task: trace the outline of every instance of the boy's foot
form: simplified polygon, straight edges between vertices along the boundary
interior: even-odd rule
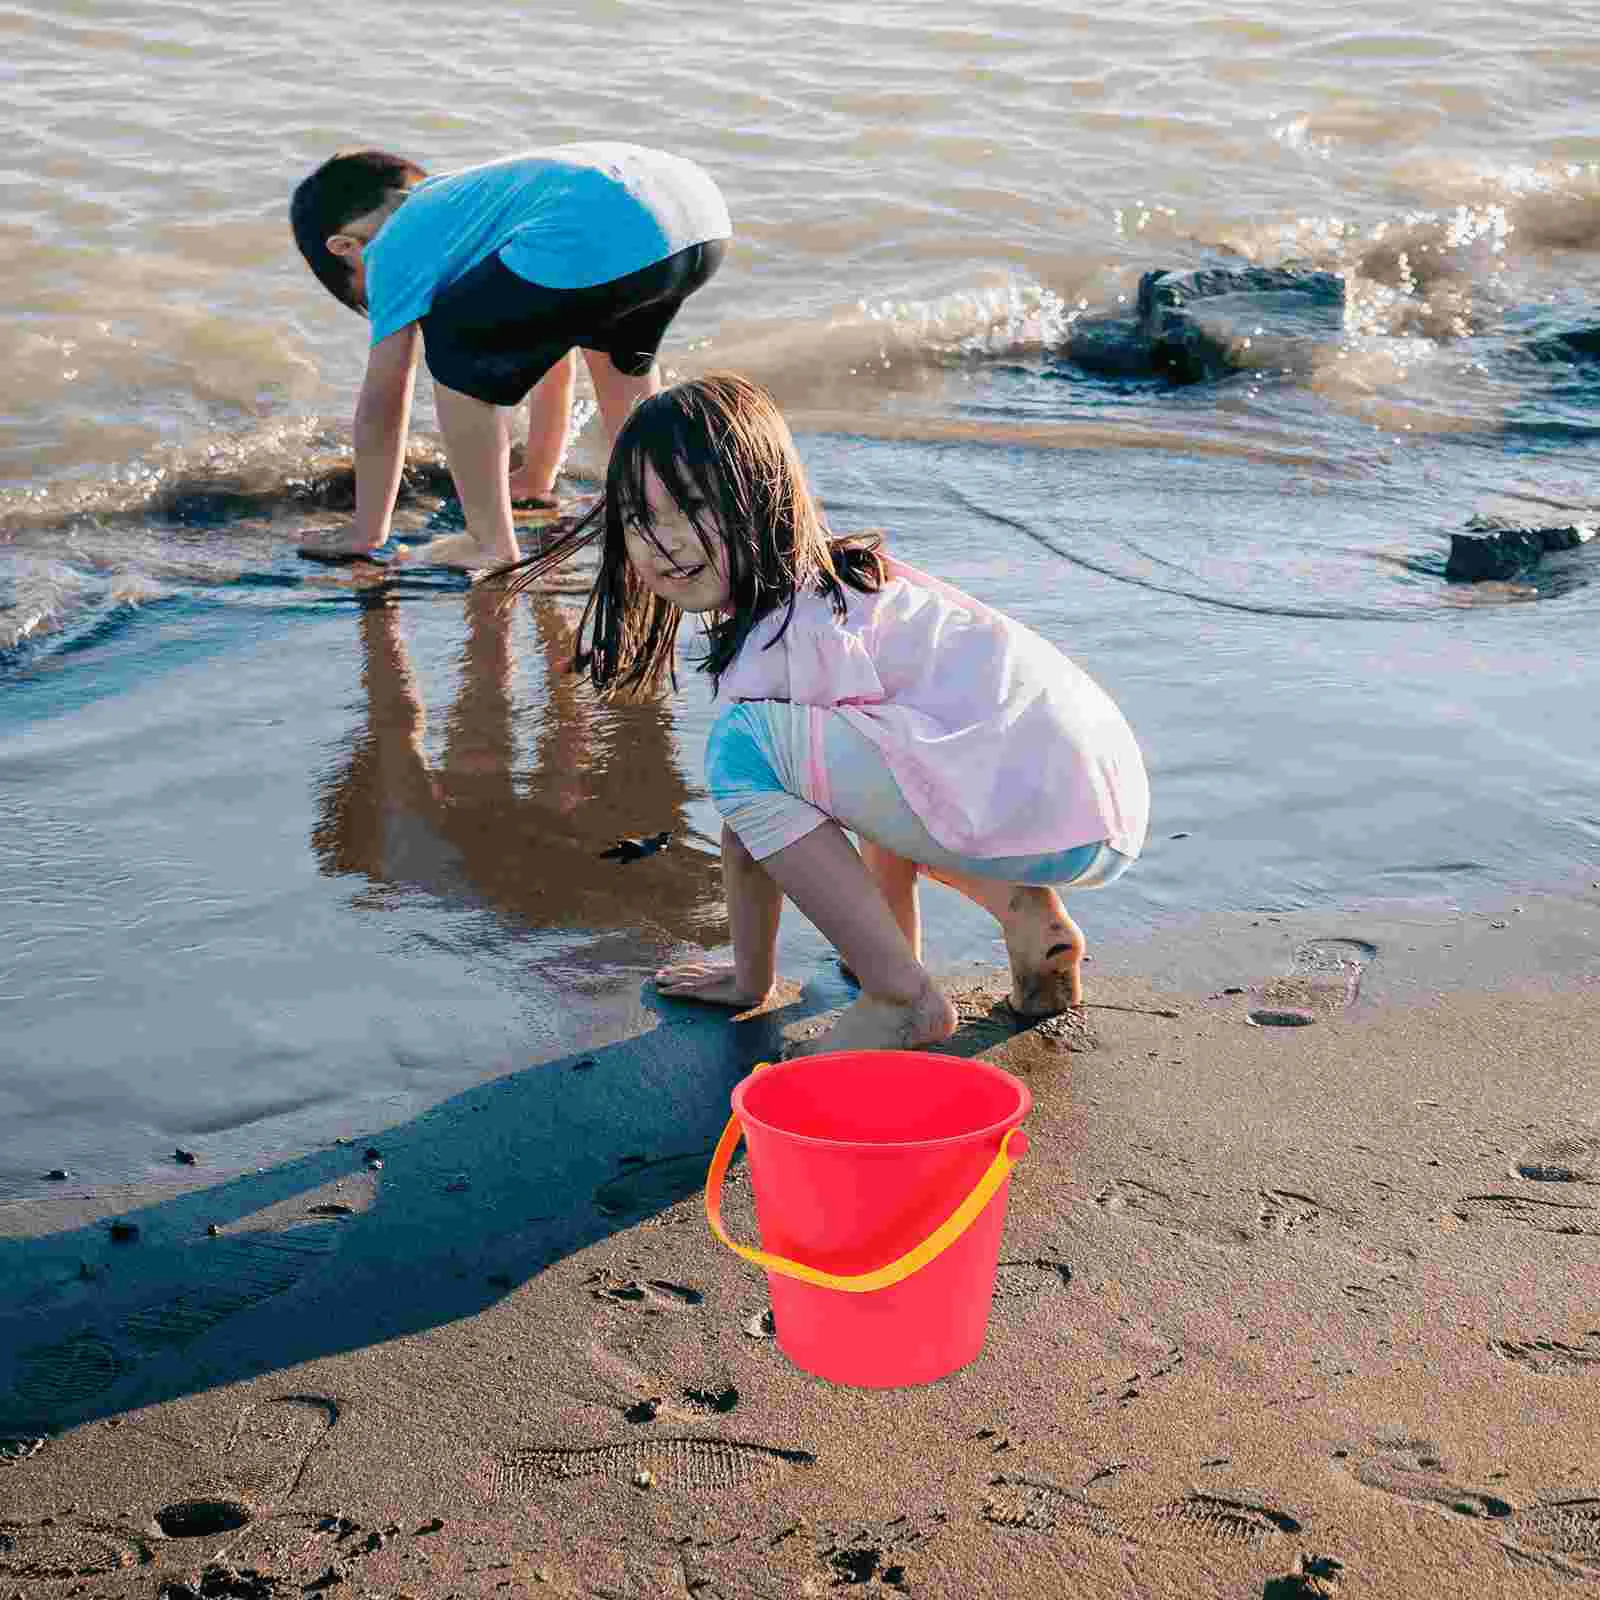
[[[764,1003],[771,995],[772,989],[757,993],[739,983],[736,968],[730,964],[693,961],[675,964],[658,970],[654,977],[657,992],[666,997],[727,1007],[736,1011],[749,1010]]]
[[[1015,890],[1003,928],[1013,979],[1010,1001],[1013,1011],[1026,1018],[1049,1016],[1082,1004],[1081,965],[1087,943],[1081,930],[1062,907],[1059,897],[1049,889],[1024,887]]]
[[[553,484],[536,484],[524,470],[518,469],[510,472],[508,476],[508,486],[514,508],[555,509],[560,500]]]
[[[952,1002],[929,980],[913,1003],[904,1005],[865,995],[846,1008],[835,1025],[820,1037],[795,1046],[785,1053],[791,1058],[848,1050],[890,1049],[915,1050],[947,1040],[956,1030],[959,1019]]]
[[[487,551],[470,534],[461,533],[436,537],[412,561],[413,565],[448,569],[474,574],[509,564],[520,557],[520,551],[511,556]]]
[[[392,535],[376,546],[358,547],[336,543],[310,543],[297,546],[297,554],[300,558],[329,566],[343,566],[364,563],[380,566],[390,565],[404,558],[407,547]]]

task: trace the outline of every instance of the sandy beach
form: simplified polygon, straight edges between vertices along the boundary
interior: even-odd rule
[[[25,1287],[0,1351],[0,1596],[653,1596],[919,1595],[1538,1596],[1600,1583],[1600,1139],[1594,1079],[1600,893],[1507,905],[1502,916],[1414,913],[1402,927],[1242,918],[1189,945],[1191,984],[1134,978],[1104,954],[1082,1014],[1014,1033],[998,973],[951,973],[965,1021],[947,1049],[984,1056],[1029,1082],[1031,1151],[1014,1175],[986,1348],[975,1364],[933,1385],[887,1392],[836,1388],[792,1368],[771,1337],[764,1279],[708,1236],[698,1186],[732,1086],[751,1063],[810,1033],[847,992],[803,995],[734,1026],[681,1006],[619,1014],[587,1048],[477,1089],[404,1126],[219,1183],[198,1166],[161,1194],[75,1191],[3,1213],[6,1276]],[[578,1078],[588,1105],[609,1076],[616,1114],[564,1129],[563,1109]],[[726,1208],[737,1237],[757,1236],[744,1169],[734,1168]],[[570,1157],[555,1177],[536,1157],[556,1141]],[[1309,1025],[1256,1025],[1290,1012]]]

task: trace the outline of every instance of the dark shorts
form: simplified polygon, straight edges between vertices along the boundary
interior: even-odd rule
[[[694,245],[636,272],[606,283],[575,289],[552,289],[529,282],[508,269],[494,254],[441,291],[421,323],[427,367],[437,383],[502,407],[518,404],[537,381],[574,347],[605,353],[621,374],[638,377],[648,373],[667,329],[687,296],[705,284],[722,263],[727,241],[719,240]]]

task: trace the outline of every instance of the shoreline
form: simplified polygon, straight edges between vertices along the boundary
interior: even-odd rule
[[[1013,1180],[986,1350],[970,1368],[918,1390],[839,1390],[792,1368],[762,1330],[763,1279],[707,1236],[698,1193],[706,1152],[748,1058],[818,1025],[827,995],[738,1025],[664,1018],[591,1050],[592,1067],[548,1064],[471,1090],[380,1140],[382,1169],[346,1147],[147,1202],[137,1242],[104,1245],[91,1218],[0,1241],[32,1288],[2,1342],[0,1595],[195,1594],[507,1595],[820,1595],[841,1584],[922,1595],[1125,1594],[1305,1595],[1552,1594],[1600,1577],[1600,1344],[1586,1287],[1600,1270],[1600,1129],[1593,1096],[1600,983],[1593,965],[1540,970],[1552,950],[1582,951],[1593,901],[1527,899],[1517,918],[1442,919],[1350,974],[1263,961],[1306,941],[1370,938],[1361,918],[1251,919],[1188,955],[1205,982],[1170,983],[1123,974],[1109,949],[1089,977],[1094,1048],[1071,1030],[1001,1026],[996,973],[952,973],[965,1021],[949,1049],[994,1060],[1030,1083],[1032,1150]],[[1307,1027],[1249,1026],[1250,1009],[1283,1009],[1288,995],[1317,1018]],[[652,1118],[676,1118],[682,1149],[629,1148]],[[605,1084],[603,1141],[563,1120]],[[735,1237],[754,1238],[747,1188],[736,1172],[727,1207]],[[559,1180],[588,1197],[580,1219],[550,1203]],[[564,1151],[562,1174],[531,1170],[539,1149]]]
[[[1332,945],[1336,958],[1358,962],[1362,994],[1384,1000],[1573,981],[1600,973],[1600,885],[1600,863],[1557,885],[1519,891],[1496,887],[1475,898],[1354,902],[1336,910],[1256,909],[1184,917],[1159,932],[1095,937],[1095,896],[1082,909],[1091,943],[1085,983],[1089,989],[1102,977],[1123,977],[1182,990],[1284,984],[1306,965],[1305,950]],[[51,1162],[43,1158],[32,1190],[0,1197],[0,1239],[28,1236],[56,1217],[105,1216],[310,1158],[343,1142],[362,1146],[432,1111],[431,1106],[396,1122],[370,1121],[333,1107],[328,1138],[310,1144],[267,1145],[245,1162],[212,1161],[204,1152],[199,1166],[177,1166],[160,1178],[121,1178],[99,1183],[77,1172],[62,1183],[44,1179]],[[530,1058],[528,1070],[669,1025],[714,1033],[727,1022],[723,1013],[658,999],[644,984],[591,991],[592,1013]],[[823,1011],[845,1003],[853,992],[826,963],[787,991],[804,1008]],[[943,977],[957,983],[1001,968],[968,959],[943,965]],[[513,1074],[499,1074],[446,1096],[440,1105]],[[970,913],[951,893],[946,900],[959,916]],[[826,948],[806,926],[804,945]],[[938,911],[927,919],[938,939]]]

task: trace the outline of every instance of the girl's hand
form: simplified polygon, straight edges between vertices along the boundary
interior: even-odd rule
[[[737,1011],[747,1010],[765,1003],[771,992],[754,993],[739,984],[734,965],[704,961],[689,961],[658,969],[655,975],[656,990],[665,997],[724,1006]]]

